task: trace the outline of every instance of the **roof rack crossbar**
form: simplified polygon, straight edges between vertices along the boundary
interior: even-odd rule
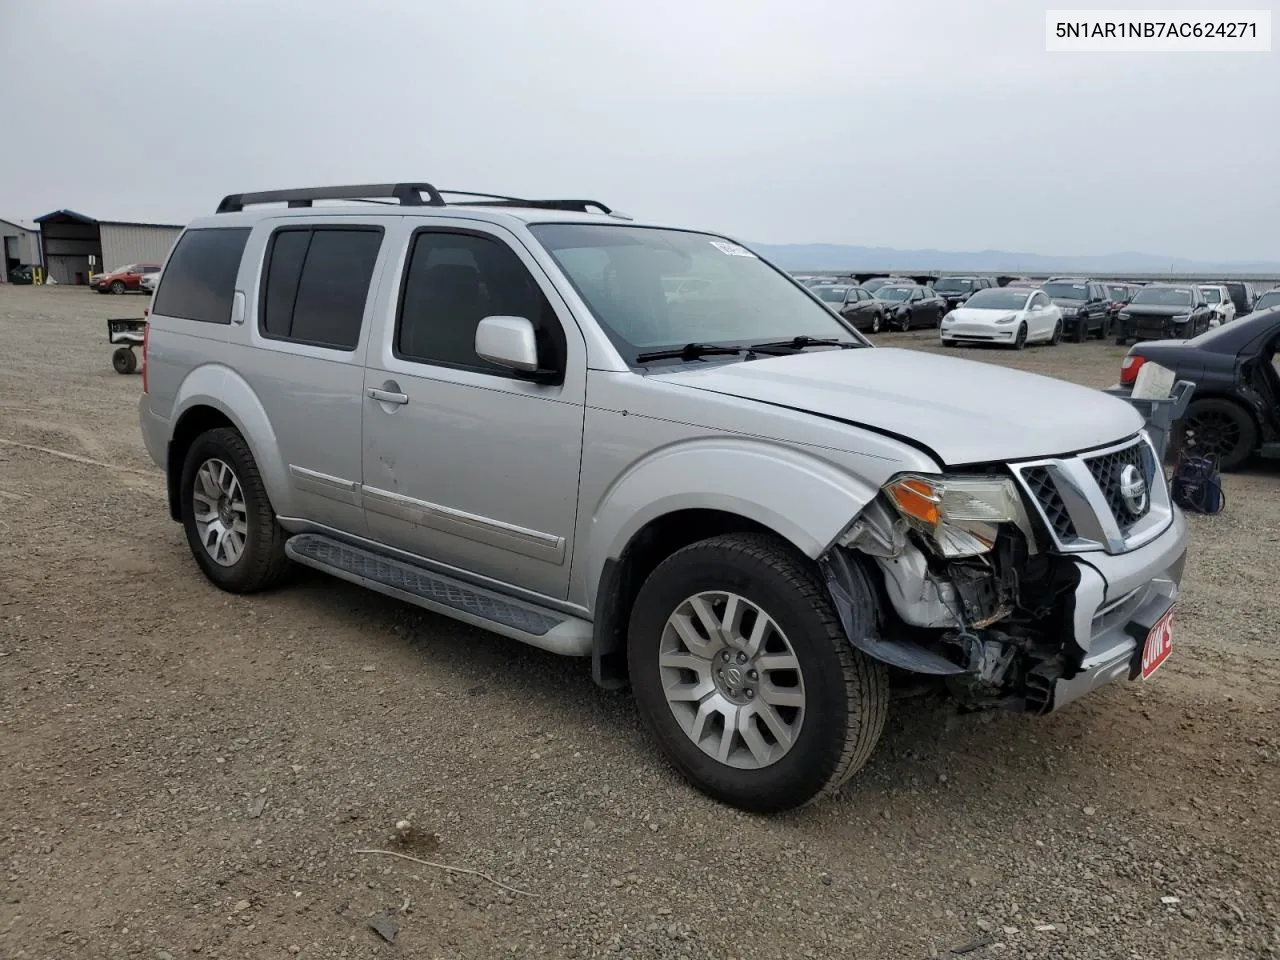
[[[311,207],[314,200],[356,200],[380,198],[396,199],[401,206],[444,206],[445,202],[436,188],[428,183],[397,183],[393,184],[356,185],[287,189],[226,195],[217,208],[217,213],[240,212],[248,205],[285,202],[292,208]],[[424,193],[428,196],[425,202],[422,197]]]

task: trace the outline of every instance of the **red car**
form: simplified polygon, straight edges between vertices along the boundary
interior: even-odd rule
[[[139,291],[141,278],[145,274],[160,271],[160,264],[152,264],[140,263],[127,265],[111,272],[95,275],[92,280],[92,288],[103,294],[111,293],[116,294],[122,294],[127,291]]]

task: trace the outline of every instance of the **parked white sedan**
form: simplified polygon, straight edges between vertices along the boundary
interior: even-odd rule
[[[1040,289],[1003,287],[978,290],[964,304],[945,316],[940,326],[940,338],[943,345],[949,347],[968,342],[998,343],[1021,349],[1028,343],[1046,342],[1054,345],[1060,342],[1063,328],[1062,310]]]
[[[1214,309],[1214,316],[1210,322],[1210,327],[1217,327],[1234,319],[1236,314],[1235,305],[1231,298],[1229,290],[1223,285],[1201,285],[1200,289],[1208,303]]]
[[[141,291],[147,294],[154,294],[157,285],[160,277],[160,272],[156,271],[143,274],[140,280],[139,286]]]

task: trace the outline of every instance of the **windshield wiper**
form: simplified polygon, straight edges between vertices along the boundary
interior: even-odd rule
[[[665,359],[679,359],[685,361],[694,361],[707,356],[724,355],[737,355],[743,353],[744,349],[740,347],[725,346],[695,342],[686,344],[682,347],[678,348],[651,351],[638,354],[635,359],[636,364]]]
[[[749,352],[775,352],[779,350],[798,350],[814,346],[837,346],[843,349],[855,348],[861,346],[859,342],[827,338],[817,338],[804,335],[800,335],[788,340],[776,341],[749,345]]]

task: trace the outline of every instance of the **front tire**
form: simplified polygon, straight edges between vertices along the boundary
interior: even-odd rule
[[[874,313],[871,322],[870,332],[874,334],[879,334],[882,330],[882,313]]]
[[[112,282],[110,286],[110,290],[112,294],[119,295],[123,294],[126,289],[125,282],[117,280]]]
[[[646,580],[635,601],[629,626],[628,657],[632,686],[642,718],[670,762],[694,786],[718,800],[751,812],[770,813],[802,806],[836,790],[864,765],[880,735],[887,715],[888,679],[886,668],[850,645],[819,575],[794,548],[771,534],[722,535],[686,546],[663,561]],[[853,625],[858,631],[875,631],[874,590],[860,570]]]
[[[1073,342],[1078,343],[1084,342],[1087,334],[1087,319],[1080,317],[1075,320],[1072,336]]]
[[[1061,320],[1056,320],[1054,327],[1048,342],[1052,347],[1060,344],[1062,337],[1062,325]]]
[[[911,329],[912,321],[911,313],[909,312],[904,312],[898,322],[898,327],[899,332],[907,332]]]
[[[1027,342],[1027,325],[1023,322],[1019,327],[1015,336],[1015,340],[1012,347],[1016,350],[1023,350]]]
[[[283,578],[289,565],[284,549],[286,535],[277,522],[260,473],[248,445],[238,431],[230,427],[210,430],[197,437],[188,450],[183,465],[180,490],[181,514],[190,549],[201,570],[218,588],[235,593],[255,592],[273,586]]]

